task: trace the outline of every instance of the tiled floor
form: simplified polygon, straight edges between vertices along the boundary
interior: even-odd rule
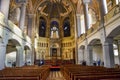
[[[51,71],[49,76],[47,80],[66,80],[63,76],[60,71]]]

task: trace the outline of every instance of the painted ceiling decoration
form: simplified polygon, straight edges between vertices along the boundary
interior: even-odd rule
[[[10,1],[16,4],[14,5],[13,3],[13,6],[21,6],[16,3],[21,3],[26,1],[27,5],[27,9],[28,13],[34,14],[39,11],[40,13],[46,16],[54,17],[58,17],[65,16],[72,12],[74,9],[75,13],[80,14],[84,13],[83,12],[83,5],[82,0],[12,0]],[[99,8],[98,3],[96,0],[91,0],[91,4],[88,5],[95,11],[98,16],[99,14],[99,10],[98,12]],[[54,16],[51,16],[51,14],[54,14]],[[108,2],[111,0],[106,1]]]
[[[41,15],[49,16],[51,18],[58,18],[62,16],[68,15],[72,10],[72,8],[70,4],[67,0],[47,0],[43,2],[42,1],[38,8],[37,11],[38,9],[39,13],[43,14]]]

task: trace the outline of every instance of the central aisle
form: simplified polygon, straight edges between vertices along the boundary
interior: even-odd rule
[[[49,77],[48,76],[47,80],[66,80],[63,76],[60,71],[51,71]]]

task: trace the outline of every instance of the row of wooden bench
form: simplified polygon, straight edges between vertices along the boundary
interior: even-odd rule
[[[27,66],[27,67],[13,68],[7,68],[3,70],[0,71],[0,80],[46,80],[46,79],[48,76],[50,71],[49,66],[36,67],[34,66]]]
[[[64,77],[68,80],[120,80],[120,69],[114,68],[108,68],[97,66],[99,67],[93,66],[88,66],[74,65],[63,65],[65,66],[61,66],[61,70],[63,74]]]

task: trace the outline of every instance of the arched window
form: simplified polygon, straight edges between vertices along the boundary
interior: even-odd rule
[[[69,18],[66,18],[63,23],[63,25],[64,37],[69,37],[70,35],[70,23]]]
[[[45,35],[46,29],[46,22],[44,18],[42,17],[40,17],[39,22],[39,36],[41,37],[45,37],[46,33]]]
[[[58,23],[55,21],[54,20],[51,24],[50,33],[50,38],[59,38],[59,32]]]

